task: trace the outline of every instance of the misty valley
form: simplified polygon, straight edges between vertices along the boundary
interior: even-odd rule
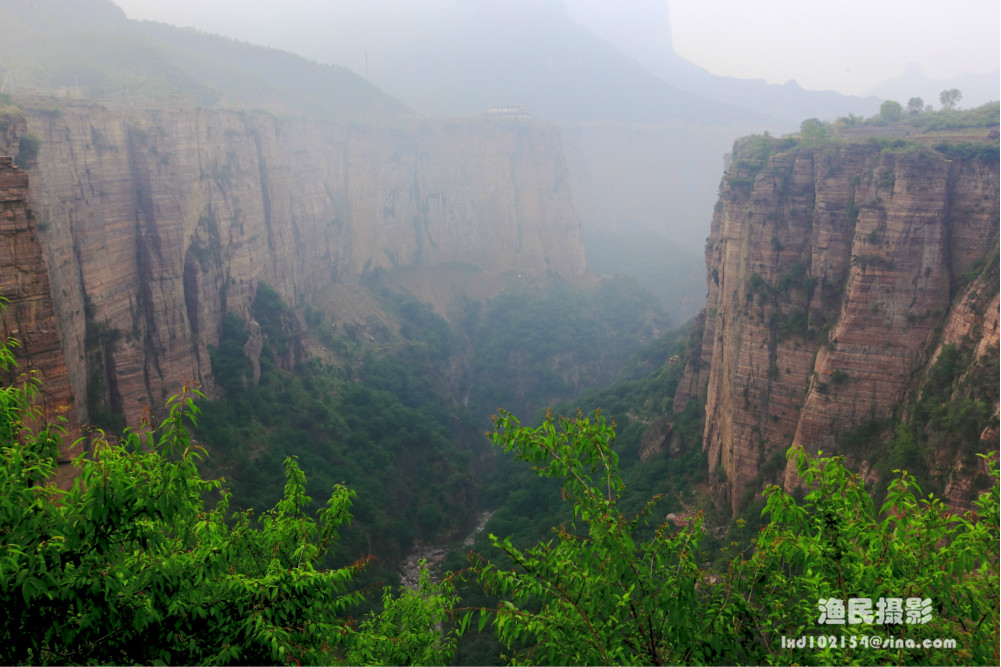
[[[515,274],[508,277],[511,288],[489,302],[467,301],[456,308],[458,321],[453,325],[409,294],[391,290],[392,276],[367,278],[359,291],[372,310],[363,323],[343,325],[319,309],[307,309],[302,323],[266,282],[258,286],[253,312],[262,334],[258,376],[244,351],[251,333],[239,318],[226,316],[218,347],[210,348],[214,380],[222,390],[218,399],[205,402],[194,436],[213,453],[210,461],[229,482],[235,507],[267,508],[281,497],[284,480],[281,461],[295,455],[307,472],[308,494],[319,499],[334,483],[343,482],[359,494],[354,506],[355,525],[345,531],[339,546],[348,562],[370,553],[378,556],[377,566],[391,572],[416,540],[427,542],[466,535],[481,512],[493,509],[482,504],[481,495],[496,463],[484,435],[498,406],[506,406],[530,423],[539,407],[559,403],[610,380],[637,352],[643,342],[666,330],[666,318],[653,298],[626,280],[608,279],[589,291],[558,281],[549,286],[523,286]],[[303,360],[283,368],[280,359],[295,356],[297,346]],[[311,345],[323,351],[309,355]]]
[[[669,53],[658,68],[635,61],[571,18],[562,2],[443,5],[431,28],[414,20],[414,42],[372,57],[382,80],[338,66],[200,31],[129,18],[112,0],[45,3],[14,0],[0,8],[0,368],[0,663],[15,664],[998,664],[999,612],[999,104],[947,85],[936,108],[915,95],[905,103],[719,77]]]

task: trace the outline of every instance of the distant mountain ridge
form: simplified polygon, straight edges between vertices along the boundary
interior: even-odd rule
[[[440,115],[464,115],[480,113],[497,104],[516,105],[530,109],[536,116],[558,124],[598,121],[646,123],[680,119],[689,123],[714,124],[759,120],[759,115],[731,104],[722,104],[688,93],[654,77],[646,69],[561,13],[542,3],[497,3],[471,2],[463,10],[444,14],[432,34],[414,35],[413,50],[399,50],[384,61],[377,81],[386,89],[425,113]]]
[[[6,78],[5,93],[49,94],[67,98],[83,98],[111,105],[139,108],[216,107],[265,111],[333,120],[387,121],[412,114],[407,107],[344,67],[316,64],[293,54],[159,23],[131,21],[111,0],[59,0],[44,3],[27,0],[6,0],[0,6],[0,26],[4,26],[0,49],[0,75]]]
[[[719,102],[738,105],[773,119],[775,131],[788,132],[797,129],[802,119],[811,118],[830,120],[851,114],[869,117],[878,111],[880,100],[871,96],[863,98],[845,95],[832,91],[812,91],[803,89],[796,81],[790,81],[781,85],[769,84],[762,79],[741,79],[715,75],[677,55],[673,55],[652,70],[656,75],[680,88]]]

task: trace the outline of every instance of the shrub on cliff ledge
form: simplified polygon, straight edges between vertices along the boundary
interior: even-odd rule
[[[20,138],[19,145],[19,150],[14,160],[14,164],[20,168],[26,170],[33,166],[37,157],[40,145],[40,139],[32,134],[25,134]]]

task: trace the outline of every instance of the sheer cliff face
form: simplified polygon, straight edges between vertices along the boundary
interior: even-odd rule
[[[72,381],[79,397],[90,390],[105,391],[112,407],[136,424],[144,405],[159,405],[187,379],[211,383],[207,346],[216,343],[222,314],[232,310],[250,319],[250,305],[259,280],[274,286],[290,304],[298,305],[331,281],[380,268],[459,261],[478,265],[485,271],[555,272],[571,280],[584,274],[585,258],[569,193],[558,133],[542,126],[471,121],[418,121],[396,128],[329,125],[232,112],[168,111],[121,114],[95,107],[72,105],[57,113],[27,109],[27,131],[42,139],[36,168],[32,170],[31,199],[37,217],[42,220],[57,310]]]
[[[782,470],[786,448],[796,443],[811,451],[837,452],[835,436],[870,421],[891,418],[944,344],[974,339],[980,356],[998,345],[998,300],[996,287],[968,276],[982,259],[998,252],[998,167],[996,160],[952,159],[930,148],[914,144],[890,149],[864,143],[784,150],[773,142],[771,158],[756,160],[762,146],[738,145],[722,185],[707,251],[709,293],[701,353],[691,356],[676,402],[677,411],[706,387],[704,444],[711,468],[719,471],[713,491],[718,504],[736,508],[764,466]],[[786,484],[794,482],[791,470],[786,471]]]
[[[14,167],[10,157],[0,157],[0,294],[7,301],[5,310],[0,318],[0,335],[5,340],[14,337],[19,343],[13,350],[18,362],[18,373],[34,372],[46,389],[37,397],[46,419],[50,422],[58,415],[65,418],[68,433],[75,434],[77,427],[76,406],[66,364],[60,344],[55,311],[50,293],[49,280],[41,246],[35,233],[35,221],[28,203],[28,173]],[[61,453],[61,463],[67,462],[75,452],[66,447]],[[60,482],[64,475],[61,471],[56,477]]]

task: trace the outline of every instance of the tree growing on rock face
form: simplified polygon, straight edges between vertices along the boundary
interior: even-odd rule
[[[943,90],[940,94],[940,102],[943,110],[954,110],[962,98],[962,94],[959,90],[954,88],[954,89]]]
[[[14,160],[14,164],[22,169],[27,170],[34,166],[39,150],[41,142],[39,138],[32,134],[24,134],[19,141],[19,148]]]

